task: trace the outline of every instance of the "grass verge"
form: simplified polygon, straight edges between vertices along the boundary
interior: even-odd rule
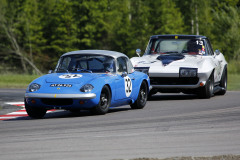
[[[228,90],[235,91],[240,91],[240,74],[229,74],[228,77]]]
[[[129,159],[132,160],[240,160],[240,155],[223,155],[221,156],[205,157],[183,157],[167,158],[163,159],[153,158],[143,158]]]
[[[21,88],[26,89],[30,82],[39,77],[39,75],[35,75],[17,74],[2,74],[0,80],[0,88]],[[233,91],[240,91],[240,74],[229,74],[228,77],[228,90]]]
[[[2,74],[0,80],[0,88],[27,88],[28,84],[32,81],[38,77],[40,76],[38,75],[34,75],[18,74]]]

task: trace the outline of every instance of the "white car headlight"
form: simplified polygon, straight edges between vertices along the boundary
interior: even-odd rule
[[[40,89],[41,85],[40,85],[36,83],[32,83],[29,87],[29,91],[32,92],[36,91]]]
[[[82,86],[80,90],[82,92],[88,92],[92,91],[94,87],[90,84],[85,84],[87,85]]]
[[[179,72],[179,76],[182,77],[197,77],[197,68],[180,68]]]

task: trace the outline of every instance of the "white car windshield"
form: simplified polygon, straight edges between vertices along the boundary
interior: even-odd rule
[[[206,53],[205,50],[205,45],[203,40],[193,39],[151,39],[148,46],[145,54],[149,55],[154,54],[181,54],[198,55],[203,55]]]
[[[78,72],[101,73],[112,72],[116,72],[115,63],[114,58],[108,56],[98,55],[66,55],[68,56],[61,57],[61,58],[58,65],[57,64],[56,72]]]

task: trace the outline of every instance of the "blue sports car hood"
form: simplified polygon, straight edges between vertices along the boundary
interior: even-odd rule
[[[97,78],[98,77],[99,77],[103,74],[87,73],[80,73],[82,74],[76,73],[52,73],[54,74],[49,74],[45,79],[46,83],[61,83],[76,84],[80,84],[87,83],[92,80]]]

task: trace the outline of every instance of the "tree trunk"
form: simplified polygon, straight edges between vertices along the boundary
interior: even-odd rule
[[[199,29],[198,16],[198,11],[197,4],[195,4],[195,9],[196,23],[196,35],[199,35]]]
[[[25,61],[26,62],[39,74],[43,74],[42,73],[34,64],[34,63],[25,56],[24,55],[19,46],[16,39],[11,31],[11,29],[7,26],[4,24],[2,24],[2,28],[3,27],[5,31],[7,36],[11,42],[12,46],[13,49],[15,53],[19,56],[20,56],[23,69],[26,74],[28,72],[27,69]]]

